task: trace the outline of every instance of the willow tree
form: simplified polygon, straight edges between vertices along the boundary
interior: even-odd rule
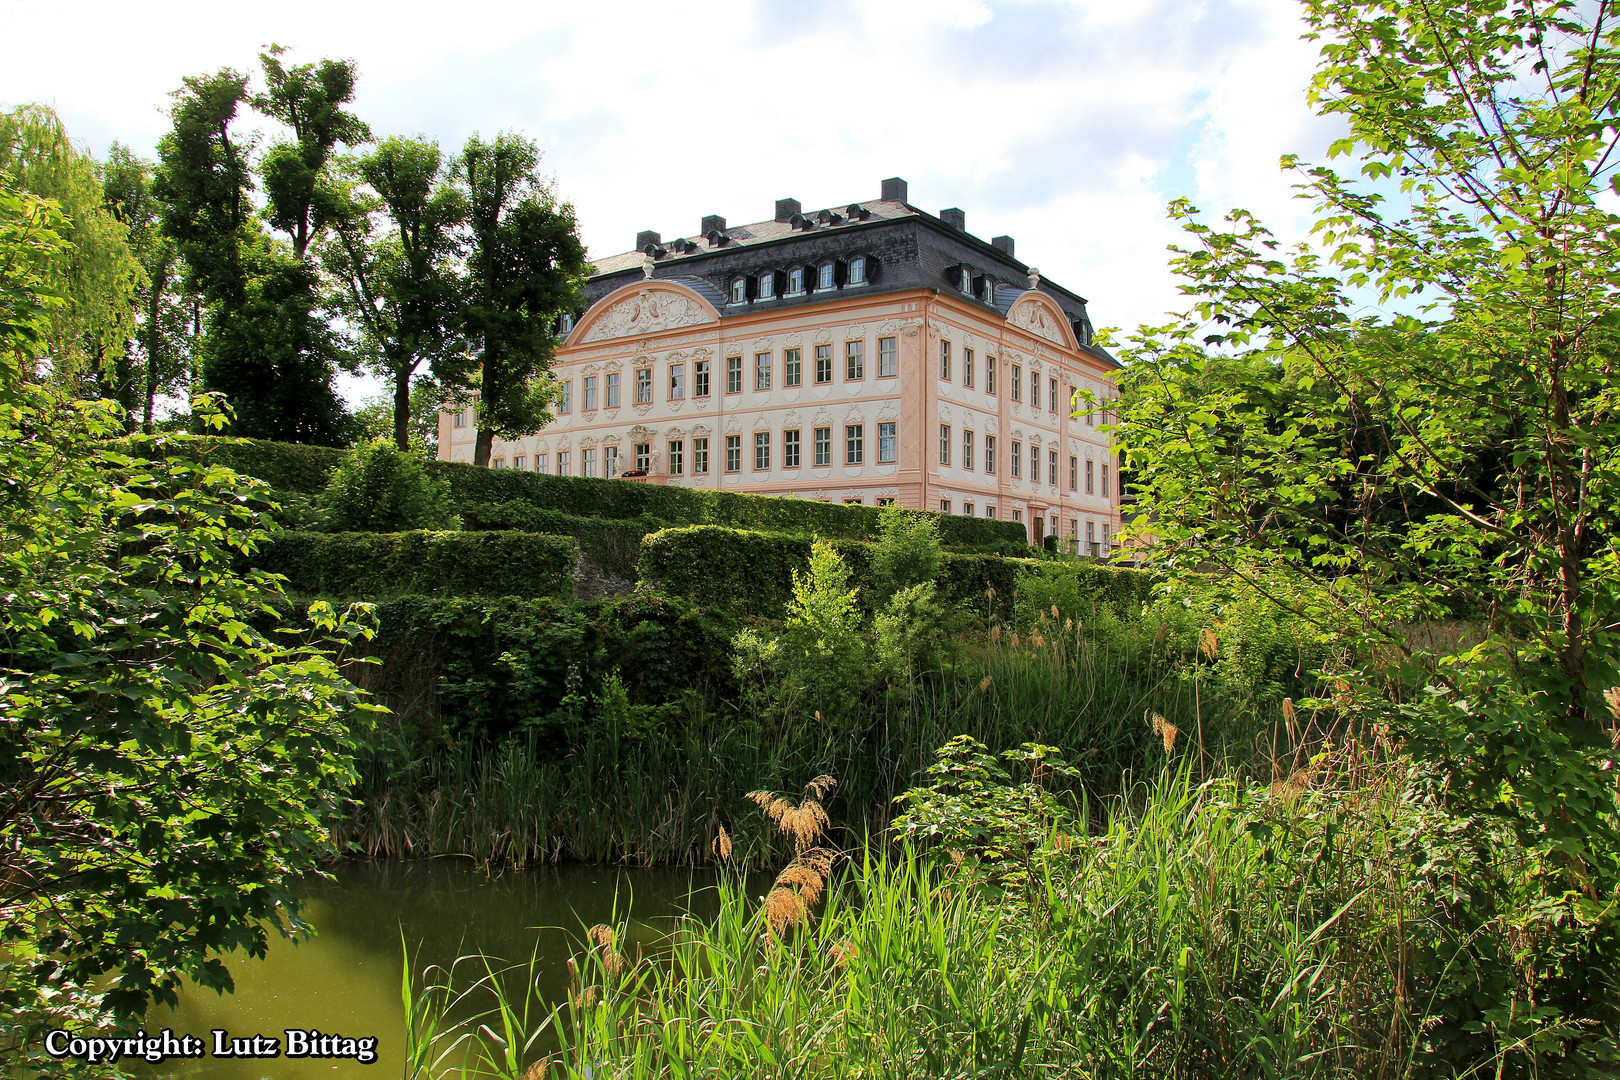
[[[465,184],[469,203],[468,297],[462,326],[472,348],[460,372],[446,368],[447,378],[478,394],[475,464],[487,466],[494,437],[520,437],[546,424],[552,384],[547,378],[557,341],[552,330],[557,316],[574,305],[589,268],[571,203],[558,203],[553,185],[538,173],[540,151],[530,139],[504,132],[488,143],[474,134],[465,145],[455,165],[455,176]]]
[[[0,184],[55,201],[64,214],[64,245],[55,255],[69,303],[54,312],[49,323],[49,347],[40,358],[52,377],[90,396],[114,398],[127,405],[135,401],[133,375],[127,368],[126,343],[133,336],[132,297],[143,284],[143,268],[130,250],[127,228],[108,207],[94,157],[75,145],[59,117],[47,105],[27,104],[0,115]]]
[[[1174,261],[1194,306],[1179,322],[1141,331],[1125,379],[1124,440],[1157,565],[1172,571],[1213,572],[1251,587],[1340,637],[1379,666],[1343,669],[1337,706],[1353,721],[1391,726],[1414,757],[1413,800],[1443,810],[1447,823],[1408,838],[1413,867],[1445,900],[1442,944],[1418,965],[1433,981],[1435,1015],[1416,1039],[1438,1059],[1499,1062],[1508,1074],[1601,1067],[1594,1048],[1620,1035],[1620,990],[1608,976],[1620,961],[1620,567],[1620,221],[1607,202],[1620,161],[1620,19],[1611,4],[1529,0],[1305,0],[1305,15],[1322,54],[1310,100],[1349,129],[1331,155],[1359,158],[1361,181],[1287,159],[1316,203],[1315,243],[1286,252],[1254,216],[1237,210],[1213,227],[1184,202],[1173,207],[1192,239]],[[1461,616],[1479,632],[1466,648],[1434,647],[1424,630]],[[1486,955],[1485,926],[1515,925],[1522,951]]]

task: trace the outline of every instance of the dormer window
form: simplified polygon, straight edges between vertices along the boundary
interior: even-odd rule
[[[821,265],[818,272],[817,283],[817,289],[831,289],[835,287],[835,264],[830,261]]]
[[[987,302],[994,303],[995,299],[995,291],[996,287],[994,279],[987,275],[981,278],[981,288],[982,298]]]
[[[565,312],[560,316],[559,325],[559,334],[566,337],[572,330],[574,326],[574,315],[570,312]]]
[[[787,295],[799,294],[805,292],[804,271],[803,267],[796,267],[787,272],[787,287],[786,291]]]
[[[848,284],[853,285],[865,284],[867,279],[867,259],[863,256],[857,256],[848,263]]]
[[[757,298],[762,300],[773,299],[775,295],[775,275],[771,273],[761,274],[758,280],[758,287]]]
[[[962,266],[959,271],[959,287],[962,292],[968,295],[973,295],[974,291],[973,283],[974,279],[972,272],[968,267]]]
[[[731,285],[730,300],[731,304],[741,304],[747,302],[747,279],[743,277],[733,278]]]

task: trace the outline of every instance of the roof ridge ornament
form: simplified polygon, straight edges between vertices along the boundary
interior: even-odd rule
[[[1032,290],[1038,288],[1041,280],[1041,275],[1038,268],[1031,266],[1028,271],[1028,276],[1029,288]]]

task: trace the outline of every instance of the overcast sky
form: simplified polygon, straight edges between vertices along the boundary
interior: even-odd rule
[[[627,251],[641,228],[688,236],[710,212],[739,224],[768,219],[776,197],[798,197],[808,210],[877,197],[882,177],[904,176],[912,204],[930,211],[959,206],[976,236],[1013,235],[1019,257],[1089,300],[1095,324],[1130,328],[1180,306],[1164,249],[1177,238],[1164,205],[1184,194],[1207,212],[1252,209],[1284,237],[1298,234],[1303,209],[1276,163],[1288,151],[1321,161],[1337,126],[1310,115],[1303,91],[1316,59],[1291,0],[694,0],[676,3],[467,0],[282,0],[264,5],[202,0],[0,0],[0,107],[38,100],[54,105],[76,137],[99,155],[115,138],[150,156],[167,123],[168,96],[185,76],[227,67],[256,72],[260,47],[275,41],[293,50],[289,62],[352,56],[361,73],[355,110],[380,134],[426,134],[453,150],[469,133],[516,129],[538,140],[562,196],[576,204],[585,240],[595,256]]]

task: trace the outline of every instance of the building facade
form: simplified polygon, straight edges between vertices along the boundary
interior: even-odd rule
[[[654,231],[639,234],[635,251],[597,261],[582,311],[562,319],[554,372],[563,387],[550,425],[528,437],[494,442],[491,466],[839,502],[882,503],[1023,522],[1034,541],[1053,533],[1083,553],[1108,554],[1119,526],[1119,476],[1103,424],[1119,364],[1093,340],[1085,301],[1016,259],[1010,237],[984,241],[967,233],[961,210],[930,215],[908,204],[905,181],[885,180],[880,199],[805,215],[795,199],[778,200],[774,220],[728,229],[723,217],[706,217],[698,234],[665,243]],[[440,416],[440,457],[472,461],[477,421],[470,409]],[[1104,407],[1087,411],[1078,392],[1090,391]]]

